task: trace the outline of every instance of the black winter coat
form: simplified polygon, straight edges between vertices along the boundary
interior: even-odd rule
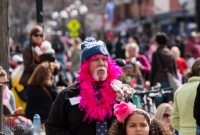
[[[53,102],[55,99],[57,95],[56,88],[54,87],[46,87],[50,94],[52,95],[53,99],[53,101],[42,88],[41,86],[33,86],[29,85],[27,88],[27,104],[25,112],[25,116],[30,119],[33,120],[34,113],[35,114],[39,114],[41,118],[42,121],[45,120],[43,121],[47,120],[50,110],[52,106]]]
[[[78,104],[74,105],[71,105],[69,99],[70,98],[75,97],[80,94],[80,89],[77,88],[78,84],[76,84],[72,86],[65,89],[66,90],[61,91],[54,103],[52,108],[47,122],[45,126],[46,128],[46,135],[96,135],[96,121],[93,121],[89,123],[89,121],[83,121],[85,114],[85,112],[80,110],[78,106]],[[106,120],[108,125],[108,129],[109,129],[112,123],[115,118],[115,116],[110,117],[112,118],[107,118]]]

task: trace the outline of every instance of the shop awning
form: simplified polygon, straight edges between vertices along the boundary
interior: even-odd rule
[[[178,10],[180,11],[176,11],[164,13],[158,14],[153,16],[155,20],[156,19],[165,19],[171,17],[175,17],[186,16],[190,13],[189,12],[188,10]]]
[[[114,32],[117,33],[121,31],[126,31],[131,27],[129,26],[133,25],[134,21],[133,19],[126,19],[126,20],[118,22],[114,28]]]

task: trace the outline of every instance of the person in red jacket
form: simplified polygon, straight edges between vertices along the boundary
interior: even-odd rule
[[[189,72],[188,66],[185,59],[180,57],[180,51],[178,47],[174,46],[171,48],[171,49],[174,54],[175,60],[177,67],[182,79],[182,83],[185,83],[184,79],[185,81],[185,76],[187,72]]]

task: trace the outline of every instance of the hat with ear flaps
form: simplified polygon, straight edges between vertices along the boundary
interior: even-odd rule
[[[98,54],[102,54],[106,56],[109,56],[108,50],[107,49],[105,43],[100,40],[98,41],[96,41],[96,39],[92,37],[88,37],[90,38],[86,38],[81,45],[82,54],[81,57],[81,63],[85,62],[84,61],[84,60],[88,60],[91,56]]]

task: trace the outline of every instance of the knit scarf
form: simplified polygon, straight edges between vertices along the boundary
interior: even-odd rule
[[[84,118],[84,122],[88,118],[90,122],[93,120],[103,121],[107,116],[108,118],[112,116],[112,108],[113,106],[116,102],[116,96],[117,96],[115,92],[112,88],[110,84],[115,79],[117,79],[118,75],[122,73],[120,67],[116,66],[116,63],[108,57],[108,76],[106,80],[102,82],[101,83],[100,93],[101,97],[99,100],[97,99],[96,94],[94,88],[94,84],[91,82],[95,82],[95,81],[89,71],[89,61],[84,61],[80,68],[79,76],[77,80],[78,81],[80,82],[79,86],[81,90],[80,93],[81,98],[80,102],[79,107],[82,112],[83,109],[86,113]]]
[[[34,52],[34,59],[35,61],[40,62],[40,59],[38,55]],[[39,44],[35,42],[31,39],[31,41],[30,41],[33,46],[37,46],[40,47],[41,45],[41,43]]]

